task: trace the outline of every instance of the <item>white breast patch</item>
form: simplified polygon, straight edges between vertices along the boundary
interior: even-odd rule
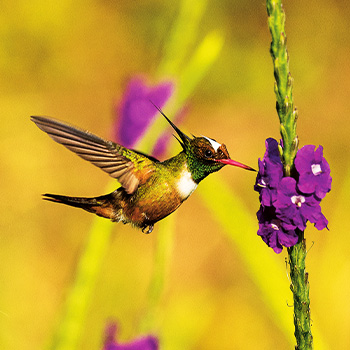
[[[181,174],[181,175],[177,183],[177,188],[178,192],[183,200],[189,197],[192,193],[197,187],[197,183],[193,180],[191,174],[186,167]]]

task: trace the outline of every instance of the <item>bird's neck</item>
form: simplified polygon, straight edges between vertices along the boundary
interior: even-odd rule
[[[187,154],[183,151],[177,155],[169,159],[164,162],[169,169],[171,169],[175,177],[181,173],[185,168],[191,175],[193,180],[197,185],[201,181],[211,173],[211,169],[201,164],[195,156],[191,154]]]

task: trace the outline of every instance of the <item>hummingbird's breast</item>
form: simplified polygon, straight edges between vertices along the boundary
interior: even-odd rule
[[[141,227],[145,225],[153,224],[167,216],[177,209],[189,196],[196,189],[197,185],[193,180],[191,175],[187,168],[187,165],[182,166],[175,175],[171,168],[160,165],[158,171],[144,184],[140,186],[134,195],[132,195],[124,208],[124,215],[134,224]]]
[[[197,183],[193,180],[192,176],[186,164],[185,165],[178,178],[176,182],[176,189],[181,199],[182,197],[182,201],[186,200],[193,192],[197,187]]]

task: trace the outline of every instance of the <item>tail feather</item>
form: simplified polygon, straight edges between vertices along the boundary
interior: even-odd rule
[[[97,215],[103,217],[108,218],[114,221],[119,221],[120,209],[117,204],[114,198],[113,193],[104,196],[88,198],[84,197],[74,197],[52,194],[44,194],[43,197],[44,200],[60,203],[74,207],[80,208]]]

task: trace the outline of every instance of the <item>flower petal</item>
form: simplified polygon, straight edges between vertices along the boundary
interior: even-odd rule
[[[298,188],[301,192],[309,194],[314,194],[317,198],[322,199],[330,191],[331,187],[330,167],[323,155],[323,147],[319,146],[315,151],[315,146],[311,145],[307,145],[298,150],[295,160],[295,167],[299,174]]]

